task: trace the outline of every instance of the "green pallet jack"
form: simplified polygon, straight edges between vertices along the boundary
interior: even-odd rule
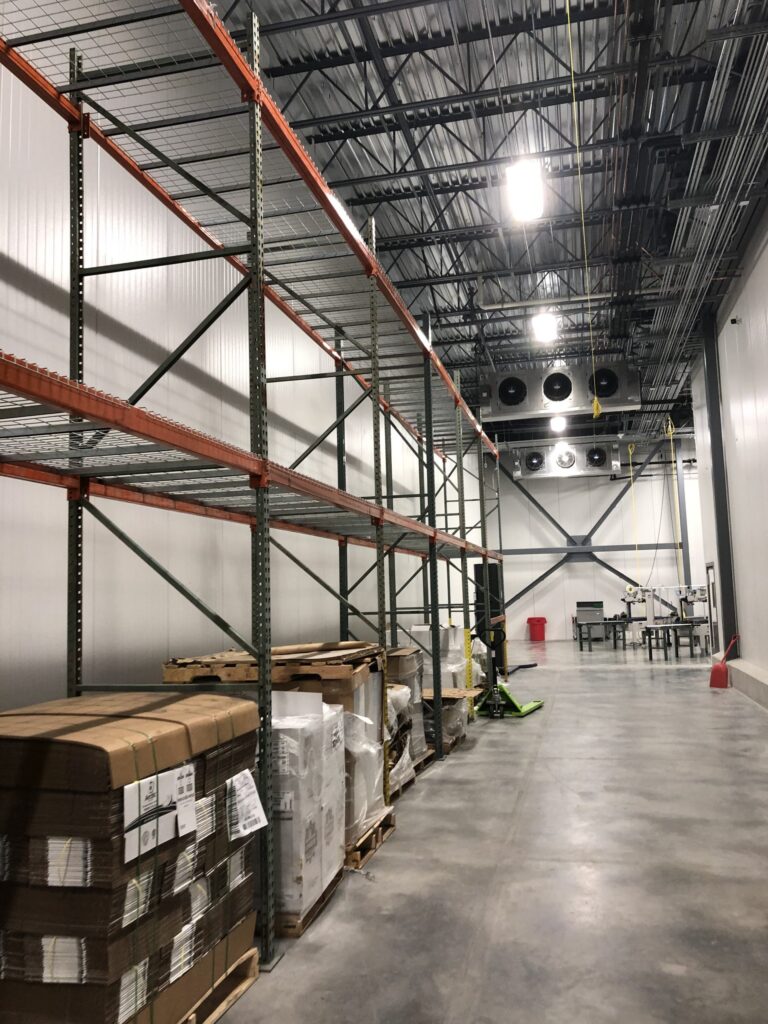
[[[505,682],[499,682],[499,665],[503,665],[503,656],[506,637],[504,630],[498,629],[478,631],[477,636],[490,652],[490,685],[475,707],[476,712],[494,719],[501,719],[506,716],[520,718],[528,715],[542,707],[544,702],[540,699],[521,704],[510,692]],[[536,663],[525,663],[514,666],[506,672],[506,678],[520,670],[536,667]]]

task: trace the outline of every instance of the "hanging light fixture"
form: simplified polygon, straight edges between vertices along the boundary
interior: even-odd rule
[[[507,167],[506,174],[507,195],[513,218],[520,222],[536,220],[542,216],[544,209],[544,186],[540,162],[524,158]]]
[[[553,432],[557,433],[561,433],[566,429],[567,421],[565,417],[561,416],[553,416],[550,421],[550,427]]]
[[[543,312],[536,315],[531,318],[531,327],[534,338],[537,342],[544,343],[550,343],[556,341],[559,333],[558,322],[554,314],[547,312]]]

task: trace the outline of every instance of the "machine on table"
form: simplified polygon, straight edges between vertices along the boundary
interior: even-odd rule
[[[708,615],[696,615],[695,604],[707,602],[707,587],[703,586],[636,587],[628,586],[621,598],[627,606],[629,621],[643,623],[641,633],[643,645],[647,643],[649,661],[653,659],[653,650],[663,649],[665,661],[669,659],[669,648],[673,647],[676,659],[680,656],[681,640],[686,640],[692,659],[697,641],[703,648],[705,653],[709,654],[710,642]],[[645,605],[645,615],[641,616],[632,614],[634,604]],[[672,601],[677,602],[678,610],[676,617],[669,613]]]
[[[605,618],[603,601],[582,601],[577,603],[576,615],[572,619],[573,633],[574,639],[578,640],[580,652],[584,650],[584,644],[586,640],[588,651],[592,652],[594,640],[602,642],[612,639],[613,649],[617,649],[619,639],[626,650],[626,635],[627,623],[624,617]]]
[[[581,648],[582,626],[592,626],[604,622],[604,603],[601,601],[578,601],[576,605],[576,615],[572,617],[573,635],[573,639],[580,639],[580,650]],[[592,638],[597,640],[597,634]]]
[[[595,622],[591,621],[576,623],[576,628],[578,636],[579,650],[583,652],[585,636],[587,644],[588,651],[593,652],[593,639],[606,640],[611,636],[613,649],[617,650],[620,639],[624,650],[627,645],[626,636],[628,625],[627,620],[622,618],[606,619]]]

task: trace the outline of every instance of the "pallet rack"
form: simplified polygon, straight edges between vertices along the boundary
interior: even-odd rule
[[[340,601],[340,637],[348,638],[353,616],[370,626],[383,646],[398,635],[398,596],[416,574],[398,587],[395,558],[401,552],[421,558],[425,617],[432,625],[437,757],[441,755],[438,559],[460,572],[464,629],[470,628],[468,558],[483,559],[485,601],[488,605],[488,560],[501,557],[487,548],[483,450],[498,455],[431,346],[429,323],[417,324],[375,257],[375,227],[363,238],[267,92],[259,76],[259,31],[251,16],[237,44],[204,0],[188,0],[140,11],[120,0],[104,0],[104,17],[82,20],[72,15],[76,4],[47,5],[11,4],[4,14],[7,38],[0,38],[0,61],[66,121],[70,132],[70,369],[66,378],[0,353],[0,475],[66,488],[68,500],[68,694],[82,693],[83,514],[91,514],[258,661],[261,732],[260,788],[266,805],[271,799],[270,546],[280,550]],[[83,306],[87,280],[94,276],[210,259],[225,260],[237,271],[232,289],[125,402],[84,385],[85,351]],[[252,638],[244,638],[116,525],[92,499],[114,500],[240,523],[251,529]],[[241,295],[248,297],[250,451],[242,450],[136,406]],[[89,139],[109,155],[206,244],[192,252],[110,265],[84,266],[83,147]],[[276,306],[333,361],[333,371],[300,379],[335,378],[337,420],[288,468],[268,458],[266,411],[269,383],[266,373],[265,301]],[[346,490],[345,419],[366,398],[373,404],[373,500],[356,497]],[[335,540],[340,550],[338,591],[296,559],[273,535],[282,530]],[[395,510],[391,447],[395,430],[418,459],[420,513],[415,518]],[[267,965],[274,957],[274,870],[271,828],[262,830],[262,960]],[[482,544],[469,543],[464,504],[464,457],[473,448],[478,455]],[[297,467],[323,440],[336,435],[337,487],[298,473]],[[349,581],[348,545],[375,550],[375,563],[357,582]],[[366,615],[349,598],[369,573],[376,572],[377,608]],[[437,499],[450,485],[457,493],[456,523],[437,529]],[[349,407],[345,404],[345,380],[355,381],[362,393]]]

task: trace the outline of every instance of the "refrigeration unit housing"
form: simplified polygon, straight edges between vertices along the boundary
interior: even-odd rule
[[[564,415],[593,412],[593,397],[597,397],[603,410],[607,412],[639,409],[641,404],[640,372],[624,361],[596,363],[593,375],[591,360],[576,364],[545,368],[527,369],[522,368],[496,374],[485,382],[482,389],[481,410],[484,422],[517,420],[557,414]]]
[[[615,443],[603,443],[599,441],[575,444],[564,441],[548,444],[542,444],[512,450],[509,455],[502,458],[511,460],[511,471],[514,479],[565,477],[593,475],[616,475],[621,471],[620,446]]]

